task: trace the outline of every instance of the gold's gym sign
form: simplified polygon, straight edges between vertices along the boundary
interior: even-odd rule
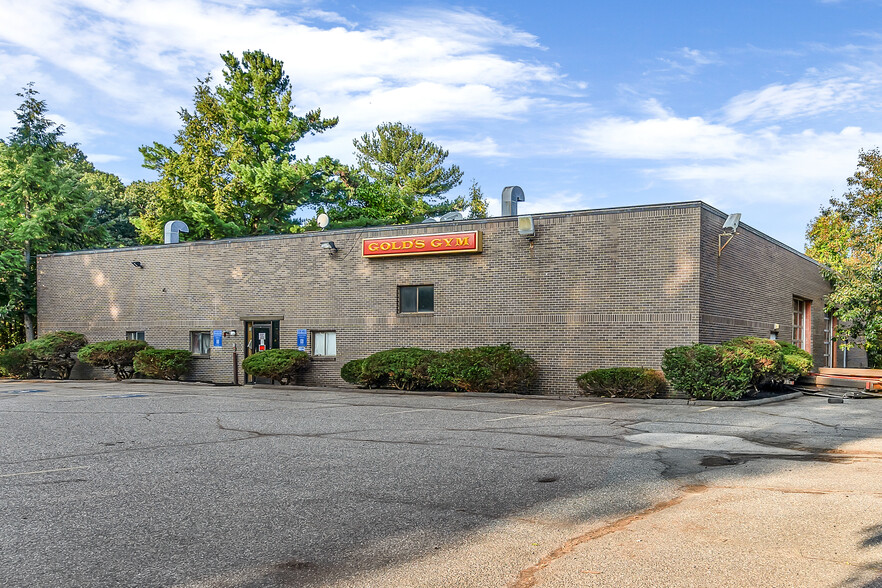
[[[417,255],[459,253],[480,253],[482,249],[482,233],[477,231],[464,232],[384,238],[372,238],[363,240],[363,257],[383,257]]]

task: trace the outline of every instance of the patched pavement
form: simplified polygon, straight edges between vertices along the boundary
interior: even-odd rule
[[[0,585],[13,586],[650,586],[876,586],[882,572],[882,400],[852,400],[835,406],[811,396],[778,404],[749,407],[626,404],[521,398],[383,395],[342,391],[274,390],[186,385],[0,381]]]

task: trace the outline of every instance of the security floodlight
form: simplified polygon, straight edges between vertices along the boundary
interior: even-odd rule
[[[740,222],[741,217],[741,213],[729,214],[723,226],[724,231],[730,230],[734,233],[737,232]]]
[[[737,230],[740,225],[741,213],[728,214],[723,226],[723,232],[718,237],[718,258],[721,257],[722,251],[729,243],[736,234],[737,236]],[[725,236],[725,243],[723,240]]]
[[[520,235],[525,237],[531,240],[535,237],[535,227],[533,219],[531,216],[523,216],[518,218],[518,231]]]
[[[320,243],[321,248],[329,250],[329,254],[332,255],[338,251],[337,247],[333,241],[324,241]]]
[[[140,269],[144,269],[144,268],[143,264],[139,261],[135,261],[131,262],[134,267]]]

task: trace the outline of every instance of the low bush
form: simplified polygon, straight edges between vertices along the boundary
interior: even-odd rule
[[[438,388],[460,390],[470,392],[522,393],[529,391],[538,374],[538,364],[522,350],[514,349],[507,343],[506,345],[456,349],[439,355],[428,365],[428,375],[432,385]]]
[[[177,380],[187,372],[192,356],[191,351],[168,349],[155,349],[150,346],[136,353],[133,359],[134,371],[149,378],[156,378],[168,380]]]
[[[30,377],[47,378],[53,376],[62,379],[68,379],[76,360],[76,353],[87,344],[85,336],[78,333],[67,331],[57,331],[48,333],[29,342],[21,344],[13,348],[0,353],[0,367],[6,373],[15,377]]]
[[[753,371],[749,368],[752,360],[746,351],[731,349],[726,353],[726,363],[732,370],[727,376],[724,372],[724,353],[720,347],[702,344],[676,347],[665,350],[662,362],[662,367],[665,377],[675,389],[685,392],[698,399],[727,400],[736,400],[742,397],[746,391]]]
[[[803,350],[803,354],[786,354],[783,356],[784,360],[784,374],[788,379],[795,380],[802,376],[807,375],[812,369],[813,365],[813,361],[811,357],[806,358],[804,354],[808,355]]]
[[[742,336],[723,343],[724,352],[728,349],[739,349],[745,351],[737,353],[739,357],[751,361],[752,365],[750,384],[757,388],[769,384],[780,384],[784,377],[784,355],[782,347],[774,340],[764,338],[748,336]]]
[[[756,337],[743,336],[716,346],[694,344],[696,345],[672,348],[665,351],[662,367],[669,382],[677,389],[690,394],[696,398],[721,399],[739,399],[752,389],[780,387],[786,379],[795,379],[808,373],[813,365],[812,355],[790,343]]]
[[[12,348],[0,352],[0,371],[3,375],[16,378],[37,377],[37,374],[31,374],[31,362],[32,352],[24,348],[25,344],[21,344]]]
[[[432,387],[432,382],[428,373],[429,364],[440,354],[437,352],[414,347],[408,348],[398,348],[375,353],[362,360],[360,366],[360,370],[355,383],[371,388],[382,388],[389,387],[405,390],[427,389]],[[349,370],[352,375],[358,370],[353,369]]]
[[[82,348],[78,353],[77,357],[80,362],[100,368],[113,370],[117,380],[130,379],[134,374],[134,368],[133,363],[135,355],[148,347],[147,342],[136,340],[114,340],[89,344]]]
[[[645,368],[619,367],[593,370],[581,375],[577,379],[578,386],[587,394],[608,397],[647,398],[651,398],[662,394],[666,391],[667,385],[664,375],[660,371]]]
[[[344,364],[341,368],[341,378],[348,383],[356,384],[360,384],[361,375],[363,370],[362,365],[364,360],[360,359],[356,360],[352,360]]]
[[[310,364],[310,357],[306,352],[292,349],[271,349],[252,354],[243,361],[243,370],[248,374],[255,377],[267,378],[273,381],[279,381],[283,386],[296,381],[297,376],[308,368]]]

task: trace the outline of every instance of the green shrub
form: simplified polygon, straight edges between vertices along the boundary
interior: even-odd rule
[[[156,378],[168,380],[178,380],[188,369],[192,356],[191,351],[168,349],[155,349],[150,346],[136,353],[133,359],[134,371],[149,378]]]
[[[507,345],[457,349],[437,356],[428,366],[428,374],[433,386],[443,389],[451,389],[475,392],[520,393],[528,392],[538,374],[538,367],[535,361],[522,350],[515,349]]]
[[[89,344],[80,350],[77,357],[80,362],[100,368],[113,370],[117,380],[130,379],[134,374],[133,360],[136,353],[149,347],[146,342],[137,340],[114,340]]]
[[[307,352],[288,349],[272,349],[252,354],[243,361],[243,371],[252,376],[267,378],[285,385],[296,381],[298,374],[308,368],[310,364],[310,358]]]
[[[685,392],[698,399],[727,400],[737,400],[743,396],[750,382],[752,370],[747,367],[752,365],[752,356],[745,350],[730,349],[724,354],[722,347],[700,344],[670,348],[664,351],[662,366],[665,377],[675,389]],[[731,370],[728,375],[724,373],[724,360],[726,366]]]
[[[25,344],[20,344],[12,348],[0,352],[0,370],[4,375],[15,378],[38,377],[38,375],[31,373],[31,363],[32,353],[29,349],[24,348]]]
[[[67,331],[49,332],[48,334],[0,353],[0,367],[5,373],[17,377],[32,377],[47,378],[51,376],[55,376],[61,379],[68,379],[76,360],[75,356],[78,350],[88,344],[83,334]]]
[[[591,395],[610,397],[645,398],[651,398],[664,393],[667,387],[666,381],[661,371],[644,368],[620,367],[593,370],[581,375],[577,379],[577,383],[582,390]]]
[[[774,340],[764,338],[748,336],[742,336],[731,340],[723,344],[724,349],[741,349],[746,350],[748,354],[738,354],[744,358],[749,358],[752,362],[752,372],[750,383],[756,388],[768,383],[779,384],[784,378],[784,355],[782,347]]]
[[[356,382],[370,388],[384,388],[389,387],[406,390],[428,389],[433,385],[428,373],[428,366],[439,354],[433,351],[413,347],[409,348],[397,348],[376,353],[360,361],[361,372]]]
[[[804,356],[808,354],[802,350],[804,354],[784,354],[784,375],[789,379],[795,380],[809,373],[813,367],[813,358]]]
[[[360,359],[356,360],[353,360],[346,363],[341,367],[341,378],[348,383],[357,384],[361,384],[361,377],[363,369],[362,366],[364,360]]]

